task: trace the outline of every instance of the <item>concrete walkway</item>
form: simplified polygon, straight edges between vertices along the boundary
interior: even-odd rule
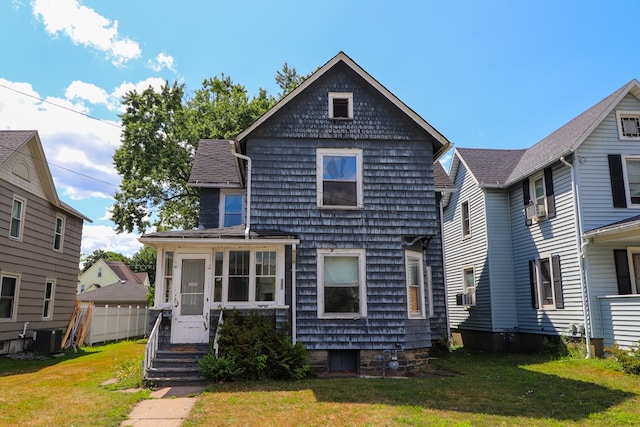
[[[157,390],[151,393],[152,399],[141,401],[135,406],[129,415],[128,419],[122,422],[119,426],[152,427],[179,427],[188,416],[197,399],[196,395],[200,394],[204,390],[204,386],[182,386],[180,387],[169,387]]]

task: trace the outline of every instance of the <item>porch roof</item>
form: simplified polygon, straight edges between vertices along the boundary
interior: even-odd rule
[[[152,245],[156,243],[206,243],[229,244],[248,244],[252,243],[259,244],[269,243],[286,244],[298,244],[299,240],[295,234],[285,232],[278,230],[251,230],[249,234],[249,239],[245,238],[245,225],[232,226],[234,227],[202,229],[166,231],[146,234],[139,238],[140,242]]]
[[[582,237],[593,239],[594,243],[612,241],[635,240],[640,239],[640,215],[635,216],[609,224],[595,229],[590,230],[584,233]]]

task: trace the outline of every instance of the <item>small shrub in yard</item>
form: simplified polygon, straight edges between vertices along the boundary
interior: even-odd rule
[[[219,349],[218,358],[212,351],[199,362],[201,373],[207,377],[219,381],[239,379],[269,379],[282,380],[301,379],[310,375],[310,368],[306,363],[306,350],[301,343],[292,344],[290,337],[275,330],[275,317],[257,314],[243,315],[235,311],[226,315],[224,322],[220,328],[218,341]]]
[[[125,360],[121,362],[116,366],[114,375],[117,382],[109,388],[120,390],[118,389],[140,388],[143,384],[143,370],[142,368],[143,360],[142,356],[134,359]]]
[[[629,350],[621,349],[616,342],[612,347],[604,349],[606,352],[610,354],[621,364],[622,368],[626,373],[640,375],[640,341],[638,345],[634,346]]]

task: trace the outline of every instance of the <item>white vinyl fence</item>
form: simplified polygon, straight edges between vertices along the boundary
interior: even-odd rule
[[[89,322],[89,331],[85,339],[85,344],[90,345],[103,342],[119,340],[145,336],[147,334],[149,310],[147,306],[110,306],[94,306],[90,312],[91,318],[86,320]],[[87,310],[87,307],[82,307],[83,311]]]

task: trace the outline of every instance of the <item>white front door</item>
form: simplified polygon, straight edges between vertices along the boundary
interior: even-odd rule
[[[171,343],[209,343],[209,321],[211,286],[211,262],[209,254],[182,254],[175,257],[174,264],[174,276],[177,280],[173,290],[173,301]]]

